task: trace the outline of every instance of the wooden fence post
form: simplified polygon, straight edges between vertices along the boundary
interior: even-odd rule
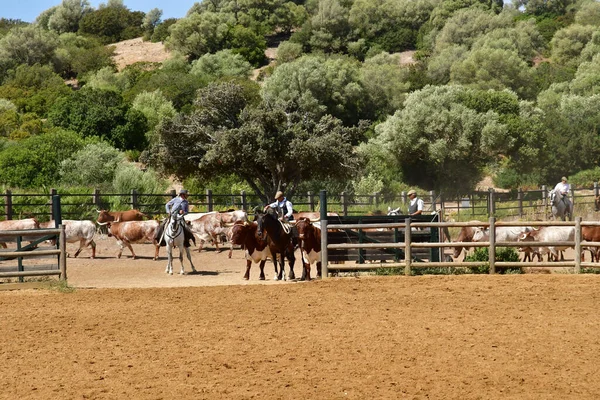
[[[575,273],[581,273],[581,242],[582,238],[581,233],[581,225],[582,217],[579,216],[575,218],[576,225],[575,226]]]
[[[93,204],[100,208],[101,208],[101,199],[100,190],[96,188],[95,188],[92,196],[92,200]]]
[[[411,219],[406,217],[405,222],[405,272],[406,277],[411,275],[411,264],[412,260],[411,243]]]
[[[435,190],[434,192],[433,190],[429,192],[431,203],[431,209],[434,213],[436,210],[436,203]]]
[[[241,209],[247,211],[248,207],[246,193],[243,189],[240,193],[241,201]]]
[[[493,188],[489,188],[489,204],[490,202],[489,209],[489,215],[487,216],[491,217],[495,216],[495,198],[494,193],[495,193]]]
[[[522,217],[523,215],[523,192],[522,188],[519,188],[517,193],[518,207],[519,217]]]
[[[407,201],[407,193],[404,191],[401,192],[401,197],[403,205],[406,205]]]
[[[56,195],[57,197],[57,190],[54,188],[53,187],[50,191],[50,204],[51,218],[52,220],[56,220],[55,210],[54,203],[54,199]]]
[[[495,274],[496,272],[495,264],[496,246],[495,218],[493,216],[489,218],[489,240],[490,244],[489,249],[489,274]]]
[[[208,213],[213,211],[213,198],[212,191],[211,189],[207,189],[206,192],[206,197]]]
[[[340,198],[341,196],[342,209],[342,213],[344,216],[348,216],[348,205],[346,192],[342,192]]]
[[[5,195],[5,212],[6,220],[12,220],[13,211],[12,204],[12,191],[7,189]]]
[[[373,193],[373,196],[376,209],[377,208],[379,204],[379,194],[380,193],[377,192]]]
[[[545,221],[548,217],[548,211],[547,213],[548,206],[548,202],[547,189],[546,185],[542,185],[542,192],[543,212],[543,218]]]
[[[131,192],[131,196],[130,198],[132,209],[138,209],[138,194],[136,189],[132,189]]]

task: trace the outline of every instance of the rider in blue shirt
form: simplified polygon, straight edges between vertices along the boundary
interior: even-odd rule
[[[294,220],[293,213],[293,208],[292,204],[284,195],[282,191],[278,191],[275,196],[275,202],[269,204],[264,207],[264,212],[269,208],[273,208],[278,210],[281,209],[283,213],[283,221],[290,221]]]
[[[189,213],[188,191],[185,189],[181,189],[178,196],[173,198],[165,204],[165,209],[169,216],[176,214],[185,215]],[[185,238],[184,242],[186,248],[191,246],[190,240],[195,243],[195,237],[187,223],[183,223]],[[155,237],[157,242],[162,239],[165,225],[170,218],[167,218],[162,222],[157,230]],[[163,239],[160,244],[162,246],[167,245]]]

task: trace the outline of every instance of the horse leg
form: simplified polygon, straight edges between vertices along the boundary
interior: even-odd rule
[[[183,248],[185,249],[186,255],[189,261],[191,266],[192,272],[197,272],[197,271],[194,266],[192,261],[191,254],[189,247],[185,247],[182,243]],[[183,264],[182,262],[182,266],[183,268]]]
[[[275,253],[273,254],[274,272],[275,270],[274,280],[276,280],[276,281],[280,279],[280,276],[278,270],[278,264],[277,253]]]
[[[168,261],[167,266],[165,272],[171,275],[172,275],[172,252],[173,248],[171,243],[167,242],[167,255]]]
[[[285,253],[283,250],[276,258],[278,259],[278,263],[280,260],[280,268],[278,276],[279,280],[284,280],[285,282],[286,278],[284,269],[285,265]]]
[[[292,248],[291,251],[288,251],[288,261],[290,269],[290,271],[288,277],[291,280],[295,279],[294,267],[295,261],[295,256]]]
[[[249,280],[250,273],[252,262],[251,260],[247,260],[246,271],[243,277],[244,280]],[[264,265],[264,261],[261,261],[261,272]]]
[[[265,280],[264,268],[266,261],[267,260],[261,260],[259,265],[260,271],[259,280]],[[248,268],[249,270],[249,267]]]
[[[179,247],[179,258],[181,266],[180,273],[180,275],[184,275],[185,273],[183,259],[183,251],[184,253],[183,247],[184,247],[182,242],[181,245],[177,247]]]
[[[318,278],[322,278],[322,263],[321,261],[317,261],[316,265],[317,269],[317,276]]]

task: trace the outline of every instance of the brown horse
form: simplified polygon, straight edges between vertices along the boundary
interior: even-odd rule
[[[293,269],[295,261],[294,249],[297,242],[293,237],[292,228],[283,224],[279,219],[276,211],[272,209],[268,209],[267,213],[256,212],[255,217],[257,224],[257,236],[263,239],[267,236],[273,253],[273,258],[276,275],[275,280],[285,280],[284,266],[285,262],[285,257],[287,257],[290,266],[289,279],[295,279],[295,275]],[[280,268],[278,272],[278,262],[280,262]]]

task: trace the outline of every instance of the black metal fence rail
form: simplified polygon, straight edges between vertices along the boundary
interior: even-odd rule
[[[177,195],[175,190],[162,194],[144,194],[133,190],[129,193],[103,193],[98,188],[88,193],[79,193],[59,192],[52,188],[48,194],[34,193],[13,193],[10,189],[0,196],[0,219],[16,219],[35,217],[41,220],[54,218],[52,202],[53,196],[60,195],[62,215],[64,219],[95,219],[98,210],[106,209],[115,210],[138,209],[151,217],[165,213],[164,206],[167,201]],[[449,197],[432,191],[418,194],[424,200],[426,212],[439,212],[443,215],[451,214],[466,215],[474,217],[488,217],[496,216],[535,219],[547,219],[550,211],[547,196],[548,188],[544,186],[538,190],[501,192],[492,190],[471,192],[462,196]],[[344,216],[363,215],[371,213],[386,214],[388,207],[401,209],[401,214],[406,213],[409,200],[406,192],[393,195],[383,195],[377,192],[370,195],[359,195],[343,192],[339,194],[328,194],[329,210]],[[209,189],[202,193],[190,193],[189,200],[192,212],[224,211],[231,209],[243,209],[251,212],[254,208],[265,206],[261,197],[242,191],[238,194],[215,194]],[[576,212],[584,207],[595,208],[595,200],[600,194],[600,188],[597,182],[592,187],[572,189],[571,196]],[[321,207],[318,193],[297,193],[291,199],[297,211],[318,211]]]

